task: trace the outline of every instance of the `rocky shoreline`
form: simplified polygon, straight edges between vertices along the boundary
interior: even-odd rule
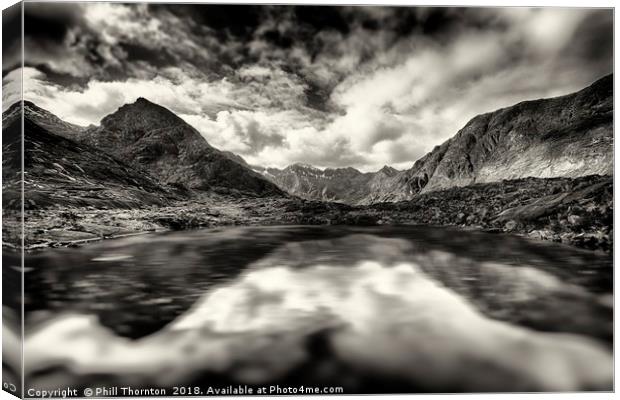
[[[140,208],[102,208],[73,206],[40,208],[25,211],[25,236],[24,243],[26,251],[65,246],[76,246],[100,240],[154,232],[208,228],[221,226],[292,225],[383,225],[424,224],[436,226],[456,226],[492,232],[517,234],[531,238],[559,242],[585,249],[611,252],[613,247],[613,176],[589,176],[575,179],[565,178],[540,179],[529,178],[455,188],[419,195],[414,200],[395,203],[383,203],[370,206],[354,206],[295,198],[271,197],[239,197],[235,195],[209,192],[169,206],[152,205]],[[3,246],[12,247],[10,243],[19,243],[8,218],[4,224]]]
[[[370,207],[380,221],[392,223],[420,223],[434,225],[445,225],[475,228],[489,232],[517,234],[531,238],[563,243],[584,249],[611,252],[613,248],[613,176],[592,175],[579,178],[529,178],[474,185],[422,194],[410,201],[375,205]]]

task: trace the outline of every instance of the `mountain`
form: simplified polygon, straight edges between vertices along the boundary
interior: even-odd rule
[[[530,177],[546,178],[557,177],[568,177],[572,178],[594,174],[613,175],[613,75],[607,75],[586,88],[575,93],[559,97],[522,102],[512,106],[474,117],[454,136],[414,163],[413,167],[392,177],[381,190],[373,193],[361,203],[365,204],[382,201],[407,200],[418,194],[452,187]]]
[[[19,203],[21,194],[21,179],[15,178],[21,176],[21,149],[23,143],[24,184],[25,208],[56,206],[60,207],[77,206],[132,208],[148,205],[165,205],[180,197],[174,189],[160,184],[155,178],[136,169],[95,148],[66,138],[75,132],[73,125],[65,123],[55,116],[31,103],[24,102],[24,139],[22,144],[21,135],[21,103],[14,104],[3,113],[3,205],[10,208],[13,203]],[[50,132],[49,128],[57,129],[55,133]]]
[[[390,166],[385,166],[377,172],[369,173],[364,173],[354,168],[327,168],[322,170],[307,164],[296,163],[283,169],[258,167],[254,165],[253,169],[261,174],[284,190],[292,194],[309,200],[332,201],[350,204],[357,204],[372,193],[381,189],[382,182],[400,172]]]
[[[580,177],[594,174],[609,175],[613,173],[613,75],[609,75],[578,92],[560,97],[521,102],[513,106],[476,116],[451,138],[414,163],[411,169],[402,171],[386,166],[374,173],[362,173],[352,168],[327,169],[323,171],[308,165],[296,164],[283,169],[252,167],[287,192],[312,200],[336,201],[360,205],[413,199],[417,194],[476,183],[483,183],[522,178]]]
[[[24,109],[24,117],[50,132],[62,132],[62,136],[75,140],[79,137],[80,134],[88,128],[66,122],[50,112],[37,106],[33,103],[29,101],[23,101]]]
[[[414,163],[411,169],[402,171],[386,166],[374,173],[363,173],[353,168],[329,168],[322,170],[309,165],[295,164],[283,169],[250,166],[240,156],[213,148],[196,130],[170,111],[143,98],[123,106],[103,119],[100,126],[84,128],[69,124],[28,102],[24,103],[25,118],[47,132],[77,141],[91,149],[111,155],[123,165],[144,176],[150,176],[161,184],[198,190],[215,189],[261,196],[285,196],[284,191],[309,200],[333,201],[360,205],[411,199],[418,194],[454,187],[522,178],[578,177],[595,174],[608,175],[613,174],[613,75],[609,75],[578,92],[560,97],[528,101],[474,117],[454,136]],[[17,112],[14,107],[4,115]]]
[[[380,173],[382,174],[390,177],[396,175],[399,171],[391,166],[385,165],[376,173]]]
[[[251,168],[248,164],[244,158],[232,152],[228,151],[222,151],[222,154],[232,160],[243,166],[250,168]]]
[[[179,185],[195,190],[220,189],[260,196],[271,195],[281,196],[286,194],[275,185],[247,167],[228,153],[222,152],[214,148],[201,136],[199,132],[169,110],[140,97],[135,103],[123,105],[115,112],[103,118],[101,125],[87,129],[78,137],[78,141],[104,151],[125,162],[150,173],[163,183]]]

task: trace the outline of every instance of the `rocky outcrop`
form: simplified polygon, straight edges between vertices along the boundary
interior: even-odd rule
[[[493,232],[503,232],[524,235],[531,238],[555,241],[593,250],[611,251],[613,247],[613,177],[593,175],[579,178],[527,178],[457,187],[419,194],[409,201],[376,204],[360,208],[366,214],[374,215],[381,223],[392,224],[412,223],[435,225],[452,225],[482,229]]]

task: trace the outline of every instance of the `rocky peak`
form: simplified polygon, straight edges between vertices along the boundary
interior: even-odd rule
[[[24,118],[52,132],[56,132],[59,135],[73,139],[87,128],[64,121],[52,113],[38,106],[34,103],[30,101],[24,100],[23,103]],[[15,118],[21,118],[22,101],[18,101],[9,107],[3,114],[3,124],[8,124]]]
[[[321,170],[311,165],[303,163],[294,163],[285,168],[283,171],[304,171],[317,172],[321,172]]]
[[[301,162],[297,163],[294,163],[293,166],[296,167],[308,169],[318,169],[318,168],[312,165],[306,163],[302,163]]]
[[[106,128],[111,129],[120,127],[124,129],[128,128],[135,129],[144,129],[165,128],[183,124],[184,121],[168,109],[152,102],[140,96],[134,103],[129,103],[122,106],[116,111],[103,118],[101,125]]]
[[[328,177],[354,177],[360,175],[362,175],[362,172],[352,167],[347,167],[343,168],[327,168],[323,171],[325,176]]]
[[[39,107],[34,103],[30,101],[23,101],[24,109],[24,113],[26,117],[35,118],[45,118],[51,120],[61,120],[50,112],[44,109]]]
[[[380,173],[383,174],[387,176],[392,176],[398,173],[399,171],[392,167],[387,165],[385,165],[376,173]]]
[[[23,105],[24,112],[27,117],[29,113],[30,114],[42,114],[46,113],[52,116],[52,114],[43,109],[40,108],[30,101],[25,100],[23,101],[18,101],[14,103],[6,109],[3,113],[3,119],[10,118],[15,115],[17,115],[21,110]]]
[[[22,107],[22,103],[21,101],[17,101],[10,106],[4,111],[3,112],[2,117],[2,121],[3,125],[8,125],[13,119],[18,117],[20,115]]]

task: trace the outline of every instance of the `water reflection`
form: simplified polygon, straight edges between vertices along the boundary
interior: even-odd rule
[[[583,271],[609,272],[610,258],[551,244],[533,243],[507,236],[481,235],[445,230],[415,228],[374,231],[370,229],[251,228],[153,237],[150,242],[141,237],[33,256],[34,270],[26,276],[32,287],[41,291],[53,287],[54,295],[30,304],[25,340],[27,386],[41,388],[68,385],[75,387],[127,383],[139,386],[165,386],[201,382],[266,384],[275,382],[345,386],[345,392],[452,391],[512,391],[612,389],[612,314],[607,291],[598,276]],[[163,317],[158,326],[129,320],[140,313],[142,307],[149,308],[151,321],[159,312]],[[487,244],[475,242],[482,237],[507,248],[512,257],[488,251]],[[470,247],[462,246],[469,236]],[[118,326],[130,324],[125,331]]]

